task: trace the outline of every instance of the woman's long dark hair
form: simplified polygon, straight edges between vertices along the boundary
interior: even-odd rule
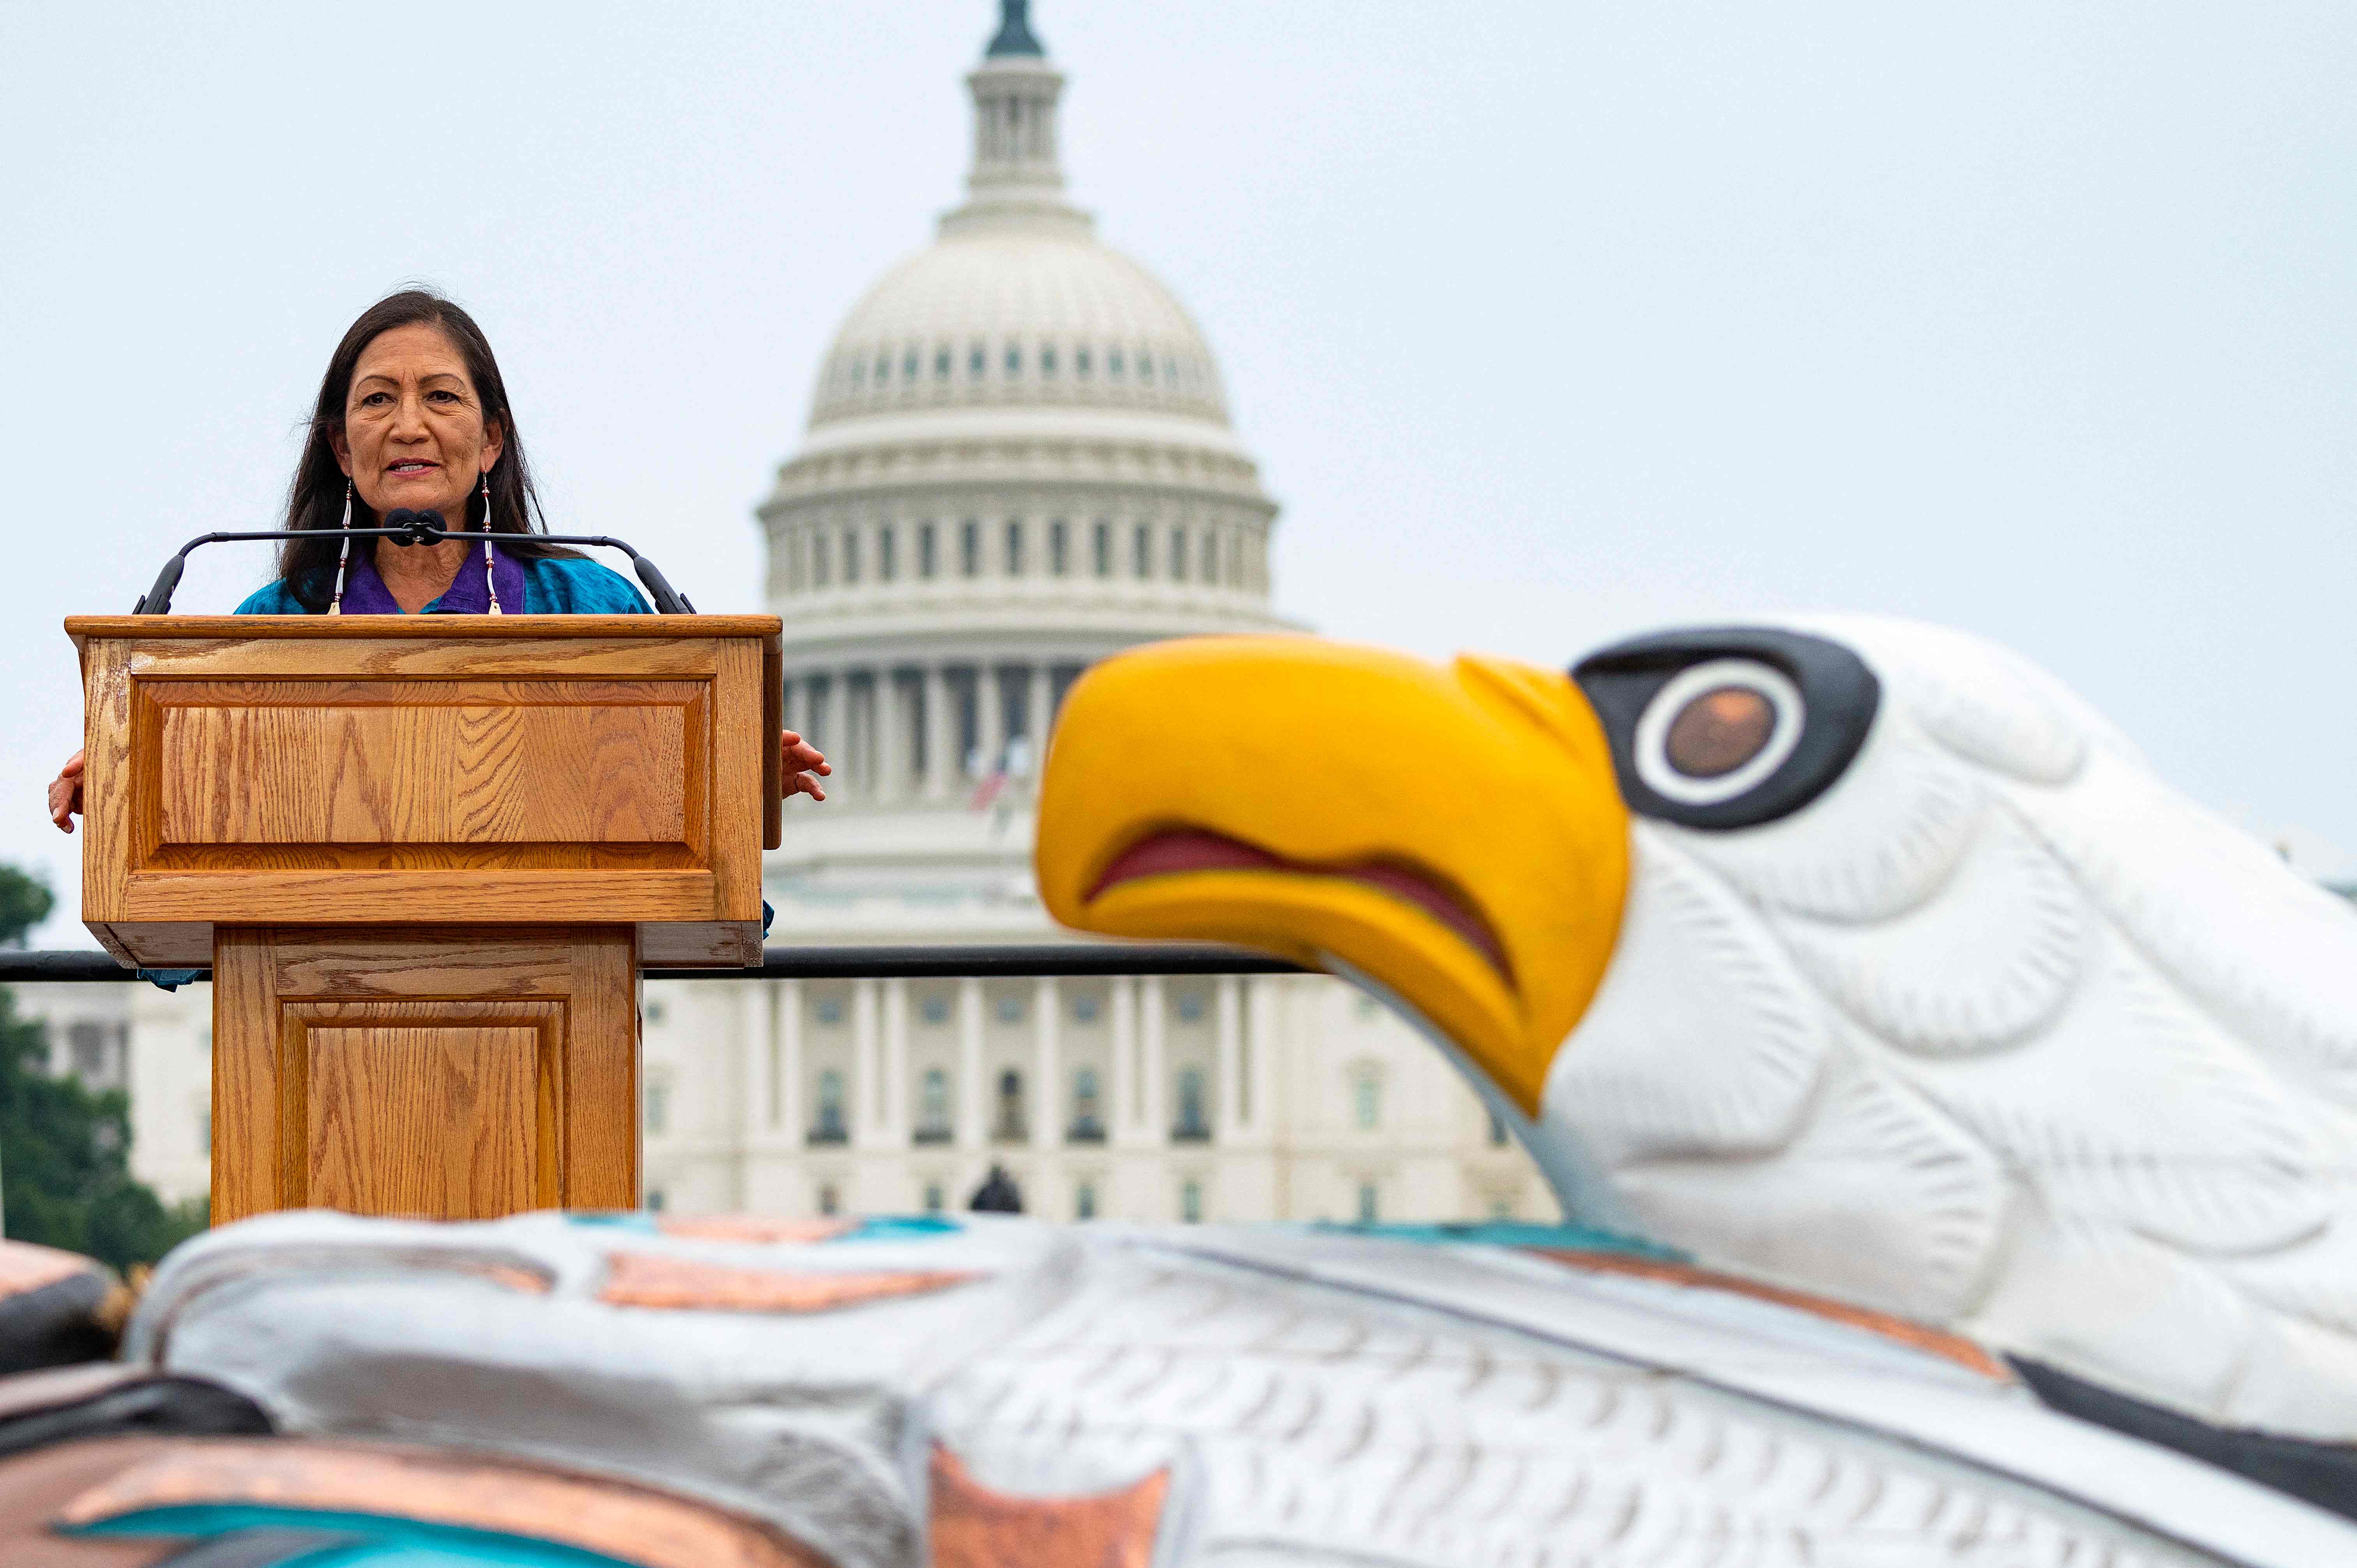
[[[333,530],[340,526],[349,481],[337,458],[331,440],[341,432],[356,364],[368,345],[384,331],[413,325],[432,325],[443,332],[463,358],[488,429],[495,421],[504,436],[501,455],[489,474],[493,532],[509,536],[547,532],[497,361],[480,328],[461,306],[426,289],[412,288],[383,298],[361,315],[344,334],[326,369],[303,453],[289,491],[284,527],[289,530]],[[293,539],[280,545],[276,567],[299,602],[315,614],[324,610],[332,596],[341,542],[334,539]],[[524,540],[502,541],[501,551],[519,559],[578,555],[576,551]],[[374,512],[352,495],[352,527],[376,526]],[[481,527],[481,498],[470,495],[464,524],[469,529]]]

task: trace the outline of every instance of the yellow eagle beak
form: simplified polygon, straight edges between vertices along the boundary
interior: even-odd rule
[[[1114,936],[1232,941],[1319,968],[1338,961],[1378,981],[1458,1044],[1523,1112],[1535,1116],[1549,1063],[1593,996],[1614,948],[1629,881],[1629,822],[1598,719],[1567,675],[1499,660],[1463,656],[1446,668],[1388,651],[1297,637],[1174,639],[1101,662],[1072,688],[1055,728],[1043,780],[1035,870],[1048,909],[1068,927]]]

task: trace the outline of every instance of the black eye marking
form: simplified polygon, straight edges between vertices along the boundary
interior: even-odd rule
[[[1840,778],[1865,742],[1879,705],[1879,682],[1853,651],[1827,639],[1770,628],[1715,628],[1661,632],[1617,644],[1583,659],[1570,672],[1599,715],[1609,743],[1620,789],[1632,811],[1698,829],[1724,831],[1765,824],[1803,809]]]

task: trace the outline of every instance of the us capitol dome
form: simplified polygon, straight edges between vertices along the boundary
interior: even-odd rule
[[[1200,328],[1161,281],[1098,238],[1093,218],[1068,200],[1059,156],[1058,109],[1064,83],[1016,4],[969,78],[974,132],[966,202],[941,217],[934,243],[888,271],[850,311],[818,369],[806,438],[757,511],[767,535],[770,603],[785,622],[789,725],[811,735],[837,768],[823,807],[791,812],[787,846],[769,857],[768,882],[787,940],[818,929],[837,940],[1047,934],[1028,878],[1032,792],[1046,735],[1071,683],[1092,662],[1135,642],[1175,635],[1286,628],[1270,607],[1269,544],[1277,512],[1230,419],[1217,366]]]

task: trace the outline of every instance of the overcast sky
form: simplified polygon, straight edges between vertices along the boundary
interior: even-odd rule
[[[1326,632],[1438,654],[1470,645],[1556,664],[1635,628],[1759,608],[1860,607],[1953,622],[2023,649],[2112,714],[2178,785],[2265,832],[2357,850],[2351,518],[2357,498],[2357,5],[2318,4],[1589,5],[1364,0],[1035,0],[1034,26],[1067,72],[1067,171],[1106,237],[1168,279],[1205,328],[1281,519],[1279,600]],[[761,553],[748,510],[800,436],[817,357],[857,295],[959,198],[969,134],[962,77],[993,27],[992,0],[454,7],[413,14],[308,5],[115,8],[0,0],[0,427],[22,480],[7,518],[19,614],[0,624],[14,738],[0,764],[0,855],[47,869],[67,907],[43,937],[73,943],[78,849],[42,820],[39,787],[79,739],[81,694],[61,616],[126,608],[171,547],[205,529],[273,526],[324,359],[353,315],[404,279],[431,279],[474,310],[493,338],[557,523],[632,537],[707,609],[759,608]],[[221,546],[192,568],[178,607],[224,611],[265,575],[259,549]]]

